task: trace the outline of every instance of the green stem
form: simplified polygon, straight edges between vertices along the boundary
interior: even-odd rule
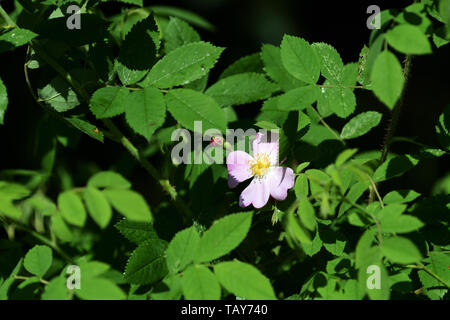
[[[337,140],[338,140],[345,146],[346,146],[346,142],[342,139],[341,138],[325,121],[319,113],[314,107],[311,107],[311,109],[315,112],[319,119],[322,124],[335,136]]]
[[[30,279],[30,277],[22,276],[18,276],[17,274],[14,278],[18,280],[26,280]],[[44,279],[40,278],[39,277],[39,281],[44,284],[47,285],[50,283]]]
[[[335,87],[342,88],[359,89],[368,89],[363,86],[354,85],[352,86],[348,86],[332,85],[325,85],[315,84],[315,86],[322,88],[337,88]]]
[[[0,14],[8,24],[12,26],[16,26],[15,22],[14,22],[4,10],[0,4]]]
[[[426,272],[434,278],[440,282],[449,289],[450,289],[450,283],[449,285],[446,281],[436,274],[431,270],[425,266],[419,263],[420,264],[414,265],[407,265],[406,267],[413,269],[415,269],[422,270]]]

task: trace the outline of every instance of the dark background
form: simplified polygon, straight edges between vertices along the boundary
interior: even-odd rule
[[[368,4],[377,4],[383,9],[405,7],[414,1],[321,1],[275,0],[191,0],[177,1],[169,0],[160,2],[144,1],[145,5],[172,5],[190,10],[199,14],[208,20],[216,27],[216,31],[212,32],[197,28],[203,39],[227,48],[212,73],[212,80],[231,63],[242,56],[259,51],[263,43],[279,45],[284,34],[299,36],[311,42],[326,42],[335,47],[340,54],[345,63],[356,62],[363,44],[368,44],[370,32],[366,26]],[[410,79],[407,88],[402,112],[396,135],[415,137],[421,142],[433,146],[438,145],[434,135],[434,124],[445,106],[450,102],[449,94],[450,84],[448,74],[450,70],[450,45],[434,51],[433,55],[414,57]],[[34,102],[26,88],[23,73],[23,63],[26,55],[23,48],[10,53],[0,54],[0,75],[8,89],[10,103],[5,119],[6,125],[0,127],[0,169],[9,168],[33,169],[39,166],[38,161],[31,156],[32,141],[37,135],[36,124],[43,112]],[[83,162],[97,163],[99,169],[108,169],[111,163],[117,162],[117,155],[121,153],[120,147],[108,142],[103,145],[87,137],[83,136],[76,150],[59,149],[58,161],[63,162],[71,170],[81,170],[77,165]],[[383,188],[411,188],[426,194],[430,194],[433,183],[448,172],[449,156],[444,156],[440,158],[421,161],[420,165],[401,178],[395,180]],[[381,148],[391,114],[371,93],[357,92],[357,111],[372,110],[383,112],[382,124],[366,137],[350,141],[350,147],[357,146],[360,150]],[[259,110],[261,103],[236,108],[242,118],[254,118]],[[105,10],[113,14],[122,4],[107,3],[100,6]],[[339,119],[331,117],[329,121],[338,130],[345,123]],[[408,151],[409,146],[393,145],[393,151]],[[142,180],[144,176],[140,170],[133,170],[135,179]],[[8,8],[9,1],[2,1],[3,8]],[[80,183],[86,182],[80,178]]]

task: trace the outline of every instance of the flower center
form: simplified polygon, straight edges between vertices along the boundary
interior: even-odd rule
[[[254,176],[260,178],[266,175],[270,167],[270,161],[269,156],[265,153],[258,153],[255,159],[253,160],[249,160],[250,168],[250,170]]]

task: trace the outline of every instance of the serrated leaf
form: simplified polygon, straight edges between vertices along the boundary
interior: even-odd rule
[[[103,142],[104,136],[103,134],[97,127],[86,121],[75,117],[67,117],[64,119],[68,122],[76,129],[101,142]]]
[[[139,245],[136,250],[132,254],[125,269],[125,277],[128,282],[135,284],[141,284],[141,285],[154,283],[163,278],[167,273],[167,267],[165,262],[164,255],[167,245],[165,241],[158,239],[151,239]]]
[[[30,249],[25,256],[24,262],[24,266],[27,271],[41,278],[43,277],[50,267],[53,259],[52,254],[52,250],[47,246],[41,245],[37,245]]]
[[[209,129],[215,128],[223,132],[226,130],[226,117],[224,112],[218,105],[214,99],[202,93],[188,89],[175,89],[168,92],[166,96],[166,101],[167,107],[172,116],[184,127],[190,130],[194,131],[194,121],[202,121],[202,128],[203,132]]]
[[[329,80],[331,80],[336,83],[341,82],[342,74],[344,70],[344,65],[341,58],[339,54],[331,45],[324,43],[313,43],[312,46],[316,51],[321,61],[321,72],[323,76]]]
[[[263,46],[261,52],[261,57],[263,61],[264,65],[264,69],[268,76],[281,87],[284,91],[288,91],[295,88],[303,86],[305,83],[302,81],[297,79],[288,72],[283,65],[281,58],[281,49],[277,47],[272,45],[267,44]]]
[[[320,239],[319,232],[316,232],[315,236],[311,242],[310,243],[306,243],[302,242],[301,245],[303,250],[307,255],[311,257],[318,253],[320,250],[323,244],[322,240]]]
[[[255,54],[248,55],[241,58],[234,62],[229,66],[225,69],[219,77],[219,80],[233,75],[244,73],[263,73],[263,67],[261,59],[259,53],[253,53]]]
[[[166,251],[166,260],[169,271],[175,273],[184,269],[189,263],[193,261],[194,256],[196,253],[200,239],[198,234],[194,227],[189,228],[178,232],[170,242]]]
[[[351,139],[359,137],[365,134],[378,125],[381,119],[382,114],[374,111],[370,111],[359,114],[354,117],[344,126],[340,135],[342,139]]]
[[[62,216],[67,222],[76,226],[80,227],[84,226],[86,219],[87,215],[83,204],[79,196],[75,192],[71,191],[65,191],[58,196],[58,207],[60,211]]]
[[[165,47],[166,53],[170,52],[177,48],[189,43],[201,41],[200,36],[189,24],[182,20],[178,18],[174,17],[170,17],[169,23],[163,33],[163,36],[165,40]]]
[[[15,26],[14,28],[0,33],[0,53],[7,51],[12,50],[27,43],[37,36],[37,34],[29,30],[20,28]]]
[[[399,176],[416,166],[419,160],[410,155],[401,155],[387,160],[382,164],[378,167],[373,175],[373,179],[377,182],[379,182],[393,178]]]
[[[80,104],[80,100],[78,96],[72,88],[64,79],[59,76],[55,76],[47,85],[40,89],[38,87],[38,92],[39,98],[49,105],[58,112],[64,112],[70,110],[74,108]]]
[[[372,88],[375,95],[386,105],[392,110],[400,97],[404,84],[404,78],[402,68],[395,55],[388,51],[383,51],[376,59],[374,63],[371,75]]]
[[[205,42],[195,42],[180,47],[170,52],[155,64],[149,73],[139,85],[143,87],[152,86],[160,88],[169,88],[180,85],[183,85],[200,78],[207,74],[214,65],[224,48],[217,47]]]
[[[318,99],[318,109],[320,105],[320,108],[322,116],[327,116],[333,113],[342,118],[346,118],[347,117],[354,112],[356,104],[356,100],[355,96],[353,92],[350,88],[335,86],[337,87],[326,88],[322,88],[319,94]]]
[[[199,242],[197,251],[194,257],[194,262],[204,262],[219,258],[237,247],[245,238],[249,230],[252,219],[252,212],[244,212],[242,213],[230,214],[216,221],[202,236]]]
[[[320,90],[317,86],[309,85],[311,86],[306,86],[294,89],[291,90],[279,96],[278,101],[278,109],[283,110],[289,111],[296,110],[302,110],[306,108],[315,102],[318,98],[320,94]]]
[[[205,93],[209,96],[213,97],[220,106],[239,105],[249,103],[268,98],[271,94],[277,90],[277,86],[266,79],[263,74],[253,73],[240,73],[242,74],[233,75],[220,80],[207,89]]]
[[[315,84],[319,78],[320,72],[320,60],[315,50],[310,46],[308,42],[301,38],[288,35],[284,35],[281,45],[281,59],[283,65],[288,72],[296,78],[310,84]]]
[[[103,191],[107,197],[109,201],[116,210],[127,218],[134,221],[141,222],[153,222],[153,217],[149,207],[147,203],[143,197],[138,193],[132,190],[122,189],[107,189]]]
[[[126,86],[135,84],[136,83],[143,79],[144,77],[148,72],[148,70],[134,70],[127,67],[121,63],[117,60],[115,62],[115,68],[117,72],[118,77],[122,84]]]
[[[88,186],[99,188],[107,188],[124,189],[128,189],[131,187],[131,183],[125,179],[122,175],[112,171],[102,171],[93,175],[88,181]]]
[[[133,92],[129,95],[125,112],[127,122],[133,130],[143,136],[149,141],[156,129],[162,126],[165,120],[166,112],[166,106],[163,94],[157,89],[153,87],[147,87],[142,90]]]
[[[0,124],[4,124],[4,119],[5,113],[7,109],[8,103],[8,98],[6,86],[4,84],[1,78],[0,79]]]
[[[111,219],[112,215],[112,211],[109,203],[103,193],[96,188],[91,186],[85,188],[83,195],[84,200],[89,213],[93,220],[103,229],[108,225]]]
[[[121,46],[118,61],[129,69],[136,70],[147,70],[151,68],[156,59],[156,55],[159,44],[159,33],[157,25],[152,14],[151,13],[148,17],[142,20],[138,21],[126,35]]]
[[[195,265],[188,268],[184,271],[181,279],[181,283],[183,291],[184,296],[186,300],[216,300],[220,299],[221,293],[221,289],[216,277],[207,267],[200,265]]]
[[[128,219],[124,219],[119,221],[115,226],[123,236],[124,236],[130,241],[139,244],[147,240],[152,239],[159,239],[154,229],[152,224],[147,222],[143,222],[129,221]]]
[[[224,262],[214,265],[214,271],[220,283],[230,292],[239,297],[251,300],[275,300],[276,298],[275,293],[268,278],[263,275],[260,271],[251,265],[238,261],[233,261],[229,262]]]
[[[386,34],[386,38],[390,46],[399,51],[403,53],[410,54],[416,54],[414,55],[431,53],[432,52],[430,44],[426,36],[419,28],[412,25],[406,24],[402,24],[390,30]]]
[[[420,261],[422,257],[419,251],[413,242],[406,238],[400,237],[391,237],[393,238],[383,239],[383,243],[381,249],[383,253],[391,262],[396,263],[405,264],[414,263]]]
[[[126,104],[129,93],[128,89],[121,87],[115,87],[107,87],[101,88],[94,92],[90,100],[90,109],[95,116],[99,119],[113,117],[119,115],[124,112],[126,108]]]

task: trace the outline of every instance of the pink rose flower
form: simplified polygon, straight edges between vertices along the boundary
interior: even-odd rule
[[[263,134],[257,133],[256,137],[252,144],[253,153],[254,157],[243,151],[233,151],[227,156],[228,184],[230,188],[234,188],[240,183],[253,177],[252,181],[243,191],[240,196],[239,203],[240,207],[246,207],[251,204],[256,208],[262,208],[268,201],[270,196],[277,200],[285,200],[287,196],[287,190],[294,186],[294,174],[292,168],[280,167],[278,161],[278,148],[279,143],[277,138],[270,142],[262,141]]]

